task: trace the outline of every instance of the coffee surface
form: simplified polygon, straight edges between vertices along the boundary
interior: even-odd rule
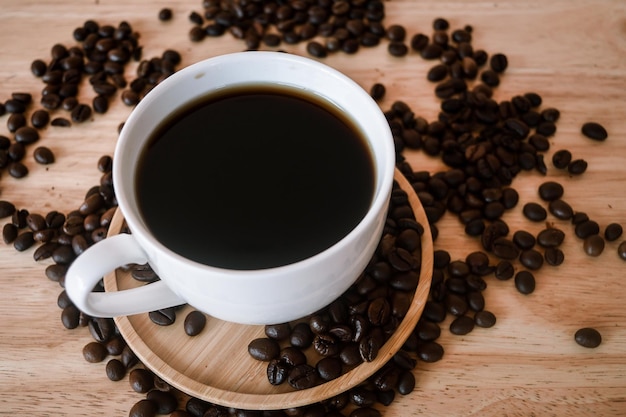
[[[137,168],[136,191],[141,213],[148,227],[160,242],[182,256],[207,265],[242,270],[267,268],[285,265],[307,258],[328,248],[349,233],[365,215],[373,198],[375,175],[371,151],[358,129],[335,108],[303,93],[261,86],[226,92],[191,103],[168,118],[156,129],[143,152]]]

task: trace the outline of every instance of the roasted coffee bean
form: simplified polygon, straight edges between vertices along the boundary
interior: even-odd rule
[[[126,344],[125,340],[121,336],[116,334],[106,342],[106,348],[108,353],[113,356],[117,356],[121,354]]]
[[[595,348],[599,346],[602,341],[602,337],[599,331],[594,328],[587,327],[577,330],[574,336],[575,341],[581,346],[589,348]]]
[[[25,144],[31,144],[39,140],[39,135],[38,131],[34,128],[30,126],[23,126],[18,128],[15,132],[15,141]]]
[[[290,368],[290,366],[281,361],[276,359],[273,359],[269,361],[266,372],[268,380],[271,385],[279,385],[286,381]]]
[[[538,233],[537,238],[537,243],[544,248],[557,247],[561,245],[565,237],[565,233],[561,230],[553,227],[554,228],[550,228],[544,229]]]
[[[585,122],[581,128],[581,132],[587,137],[594,140],[598,141],[602,141],[607,140],[608,134],[605,128],[600,124],[596,122]]]
[[[100,94],[93,98],[92,103],[93,110],[97,113],[102,114],[107,112],[109,107],[109,102],[107,97],[101,94]]]
[[[560,183],[553,181],[546,181],[540,185],[538,189],[539,195],[544,201],[553,201],[559,199],[563,196],[564,192],[564,188]]]
[[[277,358],[280,352],[280,346],[275,340],[268,338],[257,338],[250,342],[248,346],[248,351],[250,355],[255,359],[261,361],[269,361],[273,359]]]
[[[10,223],[6,223],[3,227],[2,234],[4,243],[6,244],[10,244],[14,242],[14,241],[18,235],[18,229],[14,224]]]
[[[342,371],[342,364],[341,360],[337,357],[325,357],[317,362],[316,367],[317,372],[320,378],[325,381],[329,381],[337,378],[341,375]]]
[[[16,212],[16,208],[14,204],[8,201],[4,200],[0,200],[0,218],[5,218],[11,216]]]
[[[132,406],[129,412],[129,417],[152,417],[156,416],[157,412],[157,405],[153,401],[146,399],[142,399],[136,403]]]
[[[373,84],[370,90],[370,95],[374,100],[379,101],[383,99],[385,95],[386,91],[386,87],[381,83],[376,83],[374,84]]]
[[[464,297],[462,297],[456,294],[448,294],[445,299],[445,304],[448,312],[455,316],[460,316],[466,313],[468,309],[467,303]]]
[[[108,361],[105,368],[107,377],[112,381],[120,381],[125,377],[126,373],[126,368],[120,360],[114,358]]]
[[[498,257],[502,259],[509,260],[516,259],[519,255],[519,250],[512,240],[508,239],[504,237],[498,237],[493,241],[492,246],[492,252]]]
[[[485,307],[485,300],[480,289],[475,291],[471,291],[467,294],[466,299],[467,297],[467,303],[469,308],[474,311],[482,311]]]
[[[12,133],[16,132],[20,129],[26,127],[27,122],[24,114],[20,113],[12,113],[7,120],[7,129]],[[34,128],[29,128],[32,129]]]
[[[554,153],[552,157],[552,162],[554,166],[559,169],[566,169],[572,160],[572,155],[570,151],[566,150],[559,150]]]
[[[572,224],[577,225],[578,225],[587,221],[590,220],[587,214],[583,212],[575,212],[574,215],[571,220]]]
[[[605,241],[603,237],[597,234],[586,237],[583,243],[583,248],[586,254],[590,256],[594,256],[595,257],[600,255],[603,251],[605,247]]]
[[[564,260],[564,254],[562,250],[558,248],[553,247],[545,248],[544,256],[545,260],[548,264],[553,266],[557,266],[562,264]]]
[[[69,127],[71,126],[71,122],[67,119],[63,117],[56,117],[58,118],[54,118],[50,123],[52,126],[63,127]]]
[[[533,202],[529,202],[524,205],[523,209],[523,213],[526,218],[532,221],[538,222],[547,219],[547,212],[545,208],[539,204]]]
[[[172,392],[156,389],[155,389],[147,393],[146,400],[152,401],[157,407],[156,414],[169,414],[175,411],[178,405],[178,401],[176,397]]]
[[[120,361],[122,362],[123,366],[129,369],[135,366],[139,361],[137,357],[130,347],[129,346],[125,346],[120,357]]]
[[[134,368],[129,374],[129,383],[131,387],[135,392],[142,393],[146,393],[151,390],[154,386],[154,378],[153,374],[149,371],[145,369],[141,368]]]
[[[291,346],[287,346],[280,350],[279,356],[278,358],[281,362],[293,367],[307,362],[307,357],[301,349]]]
[[[55,158],[53,152],[48,148],[44,146],[40,146],[35,149],[33,154],[34,158],[38,163],[46,165],[54,162]]]
[[[269,325],[265,326],[265,335],[272,339],[279,340],[283,340],[288,338],[291,332],[291,327],[289,323],[283,323],[281,324]],[[313,329],[313,326],[310,327]]]
[[[158,19],[161,21],[167,21],[171,20],[173,16],[173,12],[172,9],[168,8],[163,8],[159,10],[158,15]]]
[[[573,209],[568,203],[561,199],[551,200],[548,206],[548,209],[552,215],[559,219],[564,220],[569,220],[573,217],[574,213]]]
[[[579,175],[585,172],[588,166],[588,163],[583,159],[575,159],[577,160],[573,160],[568,164],[567,169],[569,173],[575,175]]]
[[[523,250],[519,258],[521,264],[525,267],[530,270],[536,270],[540,269],[543,264],[544,259],[543,255],[539,252],[533,249]]]
[[[86,121],[91,118],[92,112],[91,107],[85,104],[79,104],[71,111],[71,118],[73,122],[81,123]]]
[[[350,402],[358,407],[365,407],[370,406],[375,404],[376,400],[376,394],[374,390],[370,388],[361,385],[353,388],[348,392]]]
[[[438,323],[442,322],[446,316],[446,311],[445,307],[441,303],[430,300],[428,300],[425,305],[423,313],[423,316],[427,319],[433,322]]]
[[[309,347],[312,343],[315,335],[307,323],[302,322],[295,325],[292,330],[290,337],[290,341],[291,345],[300,348],[305,348]]]
[[[414,390],[416,382],[414,374],[409,370],[405,370],[399,373],[397,384],[395,388],[401,395],[406,395],[410,394]]]
[[[30,213],[26,218],[26,223],[29,228],[34,232],[40,230],[45,229],[47,226],[45,219],[42,215],[35,213]]]
[[[605,227],[604,236],[606,240],[610,242],[615,241],[621,237],[623,233],[623,229],[621,225],[617,223],[611,223]]]
[[[306,49],[309,54],[317,58],[323,58],[327,56],[327,51],[325,47],[322,43],[315,41],[311,41],[307,43]]]
[[[163,326],[168,326],[174,324],[176,317],[176,312],[175,308],[171,307],[170,308],[166,308],[150,312],[149,313],[149,317],[152,322],[158,325]]]
[[[96,363],[101,362],[107,357],[108,353],[106,347],[102,343],[96,342],[91,342],[84,346],[83,351],[83,356],[86,361],[92,363]]]
[[[532,234],[528,232],[523,230],[519,230],[514,233],[512,239],[516,246],[522,250],[530,249],[534,247],[536,242],[536,238]]]
[[[195,336],[202,332],[206,324],[206,318],[205,314],[199,311],[195,310],[187,314],[184,321],[184,329],[185,333],[189,336]]]
[[[536,284],[534,275],[528,271],[522,270],[515,274],[515,286],[517,290],[521,293],[526,295],[534,292]]]
[[[462,315],[454,319],[451,323],[449,328],[451,333],[458,335],[463,335],[467,334],[473,330],[475,324],[474,319],[466,315]]]
[[[444,80],[448,76],[449,70],[448,66],[444,64],[437,64],[430,69],[427,74],[427,80],[434,82],[438,82]]]
[[[600,229],[599,225],[596,221],[590,220],[586,220],[576,224],[575,228],[575,232],[576,236],[582,239],[585,239],[590,236],[595,235],[600,233]]]
[[[71,304],[63,308],[61,315],[61,321],[63,325],[66,329],[74,329],[78,327],[81,313],[77,307]]]
[[[316,369],[310,365],[306,364],[302,364],[296,366],[290,370],[287,380],[290,386],[298,390],[310,388],[318,384],[318,375]]]
[[[362,359],[366,362],[372,362],[378,355],[379,350],[383,345],[385,341],[382,332],[379,332],[380,328],[375,328],[368,334],[359,342],[359,352]]]
[[[417,353],[419,359],[425,362],[430,363],[439,361],[443,357],[444,351],[443,347],[437,342],[431,341],[419,345]]]
[[[9,175],[10,175],[14,178],[22,178],[28,175],[28,168],[21,162],[13,162],[9,164]]]
[[[423,341],[433,341],[437,339],[440,335],[441,331],[439,325],[433,322],[426,320],[419,320],[414,330],[414,332],[419,339]]]
[[[16,250],[20,252],[30,249],[35,243],[33,232],[27,231],[19,234],[13,241],[13,245]]]
[[[102,343],[107,342],[115,333],[115,325],[112,319],[108,318],[94,318],[89,321],[89,325],[88,325],[90,333],[95,341]]]
[[[487,328],[494,326],[496,322],[496,318],[494,314],[489,311],[483,310],[476,313],[474,317],[474,321],[476,325],[480,327]]]
[[[409,50],[409,48],[404,42],[396,41],[391,41],[388,45],[388,53],[393,56],[397,57],[401,57],[407,55]]]
[[[621,259],[626,260],[626,241],[624,241],[620,243],[617,250],[618,255]]]
[[[73,249],[70,245],[59,245],[53,252],[51,256],[54,261],[58,264],[67,265],[71,264],[76,258],[76,254]]]

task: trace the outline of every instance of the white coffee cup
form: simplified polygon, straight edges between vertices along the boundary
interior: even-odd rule
[[[111,317],[152,311],[186,303],[216,318],[244,324],[276,324],[298,319],[323,308],[344,292],[360,276],[376,249],[385,223],[395,166],[395,152],[389,125],[378,105],[357,83],[339,72],[315,60],[285,53],[257,51],[222,55],[193,64],[177,72],[156,86],[134,109],[120,133],[113,160],[113,181],[118,202],[131,233],[112,236],[92,246],[75,260],[66,275],[65,286],[68,295],[80,310],[93,317]],[[151,133],[173,110],[216,90],[249,83],[269,83],[296,89],[316,95],[344,112],[362,132],[370,148],[375,170],[374,194],[368,211],[360,223],[342,239],[322,252],[301,261],[282,266],[256,270],[233,270],[209,266],[187,259],[167,248],[153,236],[142,219],[135,195],[135,168],[143,148]],[[161,280],[138,288],[113,292],[91,292],[103,276],[121,266],[148,262]]]

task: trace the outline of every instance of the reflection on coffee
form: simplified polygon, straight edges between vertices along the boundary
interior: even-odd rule
[[[375,186],[375,171],[370,148],[357,127],[339,109],[306,93],[283,87],[256,85],[230,89],[190,103],[166,119],[152,134],[137,166],[136,193],[141,214],[150,230],[162,244],[184,257],[205,264],[224,268],[246,270],[282,266],[308,258],[333,245],[351,231],[365,215],[372,200]]]

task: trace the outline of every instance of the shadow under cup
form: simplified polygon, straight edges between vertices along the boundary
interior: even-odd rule
[[[212,58],[183,69],[162,82],[140,102],[123,127],[114,158],[114,182],[119,205],[133,235],[155,271],[172,291],[196,308],[221,319],[250,324],[268,324],[284,322],[306,316],[332,302],[353,283],[369,261],[379,241],[385,221],[394,172],[395,154],[388,124],[377,104],[353,81],[338,72],[311,59],[275,52],[245,52]],[[274,101],[279,101],[282,129],[271,142],[257,132],[277,128],[269,117]],[[321,111],[307,129],[297,128],[310,117],[311,105]],[[191,137],[197,143],[181,144],[184,136]],[[204,145],[198,149],[197,135],[202,136]],[[334,134],[323,134],[331,123]],[[348,143],[343,149],[333,142]],[[281,255],[296,252],[290,259]],[[337,224],[345,229],[337,232]],[[296,200],[296,205],[284,204]]]

